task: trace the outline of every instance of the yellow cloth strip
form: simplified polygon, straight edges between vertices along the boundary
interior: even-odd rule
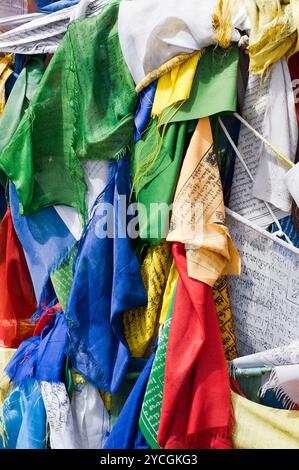
[[[174,69],[181,64],[189,60],[194,55],[198,54],[198,50],[190,54],[180,54],[174,57],[166,62],[156,69],[155,69],[145,76],[139,84],[135,88],[136,93],[139,93],[153,82],[158,79],[163,75]]]
[[[185,62],[169,72],[160,77],[158,82],[153,104],[152,109],[152,116],[160,116],[165,109],[179,102],[185,101],[189,98],[193,82],[194,77],[198,64],[201,53],[199,52],[190,58]]]
[[[141,269],[144,284],[148,294],[148,302],[147,306],[138,308],[125,313],[124,316],[124,328],[125,334],[131,353],[133,357],[142,357],[147,354],[150,347],[158,332],[159,326],[160,314],[162,306],[164,292],[168,277],[171,263],[171,248],[170,244],[164,242],[150,247],[144,260]]]
[[[235,429],[233,435],[233,444],[236,449],[299,449],[299,411],[294,411],[275,409],[255,403],[232,392],[231,394],[232,402],[235,418]]]

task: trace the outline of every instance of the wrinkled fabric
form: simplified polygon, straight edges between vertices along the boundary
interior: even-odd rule
[[[99,392],[96,388],[89,384],[76,384],[70,401],[64,383],[55,383],[41,382],[41,390],[47,414],[47,418],[50,428],[50,441],[51,449],[102,449],[105,442],[110,431],[110,418]]]
[[[232,403],[234,411],[235,421],[235,428],[233,436],[233,446],[237,449],[298,449],[299,443],[299,411],[277,410],[253,402],[232,392]]]
[[[144,368],[134,386],[107,440],[104,447],[106,449],[132,449],[136,448],[135,443],[138,439],[138,423],[144,395],[154,359],[155,357],[155,353],[153,353],[148,360]]]
[[[165,74],[160,78],[159,78],[154,100],[152,110],[152,116],[160,116],[166,108],[171,107],[177,108],[184,102],[189,99],[192,87],[194,76],[202,53],[197,53],[187,61],[171,71]],[[166,119],[172,115],[172,112],[168,112]]]
[[[36,297],[40,307],[49,303],[55,295],[50,277],[51,272],[57,269],[69,254],[74,246],[76,241],[62,220],[53,207],[47,208],[28,216],[23,216],[19,214],[19,199],[14,185],[10,182],[10,201],[13,221],[16,232],[22,244],[34,287]]]
[[[59,309],[51,322],[47,324],[40,334],[23,341],[5,369],[6,373],[14,384],[22,386],[28,382],[28,380],[33,378],[39,381],[54,382],[60,382],[62,378],[68,338],[66,320],[64,315]]]
[[[135,129],[136,127],[135,136],[135,143],[141,139],[142,135],[146,128],[151,113],[153,101],[154,99],[157,86],[157,81],[156,80],[140,93],[138,107],[135,116]]]
[[[232,309],[231,311],[230,299],[226,277],[223,277],[216,281],[216,282],[212,289],[212,292],[221,332],[223,346],[225,354],[227,360],[232,360],[237,357],[237,353],[233,322]]]
[[[136,195],[137,202],[140,204],[138,216],[139,224],[139,235],[141,239],[149,244],[154,244],[165,240],[168,232],[169,222],[169,206],[172,202],[179,173],[189,132],[187,132],[192,130],[186,122],[169,124],[163,136],[161,136],[156,120],[152,119],[146,131],[142,136],[141,140],[137,142],[132,152],[131,159],[131,169],[133,177],[133,185]],[[152,203],[164,204],[160,208],[153,209]],[[159,218],[159,211],[161,215]]]
[[[0,310],[0,345],[5,347],[12,348],[18,347],[21,342],[32,335],[34,329],[34,325],[30,320],[37,308],[36,300],[28,268],[22,247],[15,231],[13,225],[10,209],[8,209],[0,225],[0,291],[1,295]]]
[[[127,205],[130,193],[130,178],[128,164],[126,158],[116,163],[111,161],[108,185],[99,199],[92,218],[86,230],[86,236],[82,238],[74,268],[74,278],[66,311],[69,325],[70,345],[70,351],[73,367],[89,381],[104,391],[116,392],[125,374],[129,358],[129,352],[123,328],[123,313],[133,308],[139,307],[147,303],[147,297],[141,277],[140,266],[131,246],[126,230],[129,219],[126,214],[127,206],[121,202],[120,196],[125,197]],[[113,203],[114,213],[110,211]]]
[[[46,414],[39,384],[36,380],[30,380],[23,387],[15,386],[3,404],[3,418],[6,433],[6,437],[4,442],[0,440],[0,448],[11,449],[46,449]]]
[[[174,243],[172,251],[179,275],[167,347],[162,406],[158,437],[158,443],[160,447],[168,449],[181,448],[203,448],[226,449],[232,447],[231,438],[231,413],[229,380],[226,363],[216,311],[210,287],[205,284],[188,277],[186,257],[183,245]]]
[[[172,282],[168,285],[164,296],[162,309],[166,310],[164,321],[160,331],[157,349],[149,378],[145,392],[140,414],[139,425],[142,433],[150,447],[154,449],[160,448],[157,443],[157,439],[163,398],[163,392],[165,372],[165,368],[166,352],[172,315],[173,313],[173,308],[177,285],[177,276],[172,278]],[[177,273],[174,262],[173,267],[177,275]]]
[[[212,287],[219,278],[226,274],[240,275],[241,263],[240,258],[232,240],[228,229],[225,224],[225,214],[223,193],[217,159],[214,150],[210,122],[207,117],[199,120],[190,142],[182,167],[175,194],[170,228],[167,237],[167,241],[185,243],[187,257],[188,275],[193,278],[206,283]]]
[[[33,97],[42,78],[45,68],[43,56],[37,56],[31,58],[21,72],[11,92],[6,104],[5,109],[0,122],[0,169],[2,171],[1,160],[2,152],[12,139],[24,113],[28,106],[30,101]],[[5,184],[6,179],[0,170],[0,181]],[[15,159],[15,154],[12,158]]]
[[[35,3],[38,8],[38,12],[39,11],[43,13],[52,13],[56,11],[76,5],[79,1],[80,0],[34,0]]]
[[[205,2],[199,2],[195,0],[188,0],[182,3],[175,0],[153,0],[145,0],[141,2],[137,0],[123,0],[120,5],[119,18],[119,31],[121,47],[126,61],[136,84],[142,80],[145,75],[179,54],[194,52],[211,45],[219,43],[223,47],[228,47],[232,41],[239,42],[240,34],[237,29],[247,29],[243,26],[247,16],[244,5],[240,2],[230,2],[231,19],[224,18],[219,10],[217,0],[205,0]],[[230,28],[229,40],[222,41],[222,37],[217,32]]]
[[[246,5],[251,27],[250,32],[249,50],[250,58],[249,72],[256,74],[262,74],[272,64],[278,61],[285,55],[289,57],[298,50],[298,33],[297,28],[299,19],[299,15],[293,7],[296,3],[298,4],[297,0],[279,0],[275,1],[269,0],[246,0]]]
[[[71,22],[60,46],[50,62],[39,88],[32,101],[16,132],[2,153],[0,159],[0,167],[14,183],[19,196],[21,214],[26,215],[52,205],[68,205],[78,210],[87,219],[87,212],[85,203],[86,187],[81,160],[88,159],[112,159],[121,154],[132,139],[134,127],[134,114],[137,101],[134,85],[121,53],[117,31],[118,2],[112,2],[98,15],[82,20]],[[22,147],[22,154],[18,151]]]
[[[170,245],[165,242],[149,248],[146,256],[141,267],[142,278],[148,295],[148,301],[146,306],[124,313],[124,330],[132,357],[143,357],[152,345],[153,341],[158,333],[161,307],[162,307],[164,291],[169,273],[171,262],[171,254]]]

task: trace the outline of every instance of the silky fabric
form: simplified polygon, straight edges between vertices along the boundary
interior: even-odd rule
[[[188,277],[186,255],[182,244],[174,244],[172,250],[179,276],[167,347],[161,416],[158,434],[158,445],[163,448],[205,448],[224,449],[232,447],[231,436],[231,428],[230,385],[217,317],[210,286]]]
[[[12,348],[17,348],[22,340],[32,336],[34,326],[30,320],[37,308],[33,287],[22,247],[13,226],[10,209],[8,209],[0,225],[0,290],[1,294],[0,313],[0,342],[1,346]]]
[[[19,196],[21,214],[26,215],[52,205],[68,205],[76,209],[87,219],[85,196],[87,191],[81,160],[88,159],[113,159],[121,154],[132,139],[134,127],[134,115],[137,99],[132,78],[122,56],[117,31],[118,2],[110,2],[100,14],[81,20],[71,22],[59,48],[53,57],[44,75],[39,88],[33,99],[15,134],[1,154],[0,167],[14,183]],[[18,151],[22,147],[22,154]]]
[[[18,237],[22,244],[30,273],[39,307],[46,305],[56,296],[51,282],[50,275],[53,270],[56,270],[69,255],[76,242],[75,239],[53,207],[47,208],[28,216],[23,216],[19,214],[19,200],[17,192],[13,184],[10,182],[10,202],[13,221]]]
[[[15,386],[3,404],[3,422],[6,433],[6,437],[3,443],[0,439],[0,448],[4,449],[46,449],[46,415],[40,388],[39,384],[35,380],[31,380],[21,387]]]
[[[111,162],[107,187],[99,198],[92,218],[81,241],[74,267],[74,278],[66,311],[69,325],[70,345],[70,354],[74,368],[88,380],[101,390],[115,392],[121,383],[127,368],[129,357],[129,352],[123,329],[123,313],[133,308],[139,307],[147,303],[147,297],[142,280],[139,264],[130,243],[126,230],[129,219],[126,214],[127,207],[120,204],[120,196],[125,197],[127,204],[130,193],[130,182],[129,167],[126,158],[117,163]],[[103,229],[110,226],[110,235]],[[113,210],[112,215],[110,210],[113,203]]]
[[[143,400],[148,380],[151,370],[155,355],[155,353],[152,353],[134,386],[106,442],[104,448],[107,449],[135,449],[135,443],[138,437],[138,422],[141,410]]]
[[[34,336],[22,342],[18,349],[4,370],[14,384],[22,386],[30,379],[33,378],[39,381],[54,382],[61,382],[68,340],[66,319],[63,313],[58,311],[50,323],[45,326],[40,335]]]

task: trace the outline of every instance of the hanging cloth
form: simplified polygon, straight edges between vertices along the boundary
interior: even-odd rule
[[[46,414],[39,383],[34,380],[29,380],[23,387],[15,386],[3,404],[3,425],[5,429],[5,437],[4,441],[0,442],[0,448],[11,449],[46,449]]]
[[[10,182],[10,198],[11,210],[14,226],[18,236],[22,244],[34,287],[35,292],[39,307],[47,306],[55,296],[50,278],[51,272],[57,269],[61,264],[69,255],[74,246],[76,241],[58,214],[53,207],[47,208],[28,216],[21,216],[19,213],[19,201],[17,192],[13,184]]]
[[[124,328],[126,337],[132,357],[143,357],[152,345],[153,341],[157,335],[159,326],[160,313],[162,305],[164,292],[169,272],[171,261],[171,255],[170,244],[166,242],[150,247],[142,265],[141,270],[143,281],[148,293],[148,301],[147,305],[125,313],[124,318]]]
[[[211,286],[222,276],[226,274],[240,274],[240,258],[230,236],[229,231],[225,224],[225,215],[223,194],[217,159],[213,147],[213,140],[209,118],[204,118],[199,120],[195,131],[190,142],[182,167],[174,199],[174,204],[171,223],[167,241],[185,243],[187,257],[188,275]]]
[[[94,384],[100,389],[113,392],[117,390],[125,374],[129,358],[129,351],[125,337],[123,325],[123,313],[131,309],[146,305],[147,297],[142,280],[139,263],[130,243],[127,233],[127,224],[130,220],[127,216],[127,205],[131,188],[128,162],[125,157],[117,162],[110,162],[110,171],[107,186],[98,200],[94,210],[94,214],[81,241],[74,267],[74,278],[66,310],[69,325],[70,347],[70,353],[73,367],[86,379]],[[123,204],[124,197],[127,203]]]
[[[158,445],[163,448],[185,448],[196,449],[205,448],[224,449],[232,447],[231,438],[231,420],[230,389],[227,369],[215,307],[210,287],[204,283],[188,278],[186,256],[183,245],[174,243],[172,251],[179,273],[179,277],[167,347],[161,416],[158,435]]]
[[[29,379],[35,379],[39,381],[56,382],[62,382],[62,377],[68,338],[67,331],[67,326],[65,317],[57,305],[56,310],[56,314],[50,322],[45,326],[40,335],[34,336],[22,342],[18,349],[4,370],[13,383],[21,386],[27,383]]]
[[[22,247],[13,226],[10,209],[8,209],[0,225],[0,290],[1,294],[0,313],[0,342],[1,346],[12,348],[18,347],[21,341],[33,335],[34,326],[30,319],[37,308],[33,287]]]
[[[86,19],[71,22],[60,46],[49,64],[39,88],[32,101],[15,134],[0,156],[0,168],[7,174],[14,184],[18,193],[22,215],[26,215],[52,205],[60,204],[72,206],[87,218],[85,199],[86,187],[81,160],[88,159],[112,159],[122,154],[132,138],[134,127],[134,115],[137,99],[133,82],[122,55],[117,32],[118,2],[113,1],[107,5],[100,14]]]
[[[249,49],[250,59],[249,72],[255,74],[263,74],[270,65],[278,61],[284,56],[288,58],[298,50],[298,33],[297,29],[299,19],[298,0],[279,0],[275,1],[269,0],[246,0],[246,5],[251,27],[250,32]]]
[[[104,448],[107,449],[132,449],[136,448],[135,444],[138,437],[138,422],[140,414],[145,391],[155,356],[155,352],[153,352],[146,364],[134,386],[106,442]]]

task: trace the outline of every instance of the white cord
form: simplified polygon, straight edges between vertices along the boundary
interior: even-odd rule
[[[218,116],[218,120],[221,127],[223,131],[239,159],[247,173],[252,182],[254,182],[254,180],[253,176],[244,159],[227,130],[221,118],[219,117]],[[279,230],[273,233],[278,237],[285,237],[289,244],[293,245],[294,246],[291,240],[290,239],[284,232],[279,221],[275,215],[271,207],[268,202],[264,201],[263,201],[275,223]]]

